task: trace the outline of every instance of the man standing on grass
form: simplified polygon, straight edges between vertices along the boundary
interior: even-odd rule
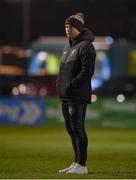
[[[69,39],[69,43],[65,47],[62,56],[59,73],[58,77],[56,81],[56,85],[58,92],[60,98],[62,102],[62,112],[64,117],[65,123],[66,128],[71,138],[72,143],[75,156],[74,162],[66,169],[59,170],[59,173],[74,174],[87,174],[88,170],[85,164],[87,159],[87,153],[88,139],[85,131],[84,124],[85,117],[87,104],[90,103],[92,90],[91,85],[91,79],[93,75],[95,66],[95,57],[96,55],[94,47],[92,43],[94,40],[94,36],[92,32],[88,29],[84,27],[84,16],[81,12],[76,14],[69,17],[65,20],[65,29],[66,35]]]

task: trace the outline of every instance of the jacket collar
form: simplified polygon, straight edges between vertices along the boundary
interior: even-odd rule
[[[95,38],[94,39],[94,35],[92,31],[86,28],[73,40],[69,39],[69,42],[70,46],[74,46],[76,44],[82,41],[87,40],[91,42],[93,42]]]

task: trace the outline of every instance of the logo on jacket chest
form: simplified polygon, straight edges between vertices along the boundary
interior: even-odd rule
[[[64,51],[63,54],[62,58],[62,62],[67,62],[76,60],[77,48],[76,50],[75,48],[71,50],[67,52],[68,51]]]
[[[76,49],[74,49],[70,52],[69,53],[70,58],[71,57],[75,55],[76,53]],[[64,50],[63,55],[67,55],[67,53],[69,52],[65,51]]]

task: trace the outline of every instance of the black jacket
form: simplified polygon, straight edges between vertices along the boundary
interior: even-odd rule
[[[84,101],[89,102],[91,101],[91,95],[92,91],[91,84],[91,79],[94,72],[95,62],[95,56],[96,56],[94,47],[92,43],[93,40],[94,42],[94,36],[92,32],[88,29],[84,29],[84,30],[73,42],[69,41],[69,44],[66,45],[63,51],[60,67],[59,73],[56,81],[56,85],[59,96],[62,100],[63,101],[75,101],[80,102]]]

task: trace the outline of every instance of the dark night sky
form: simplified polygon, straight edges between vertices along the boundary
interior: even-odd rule
[[[43,35],[57,35],[61,36],[64,35],[64,20],[69,16],[77,12],[83,12],[85,15],[85,25],[90,28],[94,31],[95,35],[110,35],[116,38],[124,37],[128,39],[136,41],[136,0],[31,0],[30,7],[26,6],[23,10],[23,3],[21,3],[21,0],[0,0],[0,45],[6,44],[21,45],[29,45],[30,42]]]

